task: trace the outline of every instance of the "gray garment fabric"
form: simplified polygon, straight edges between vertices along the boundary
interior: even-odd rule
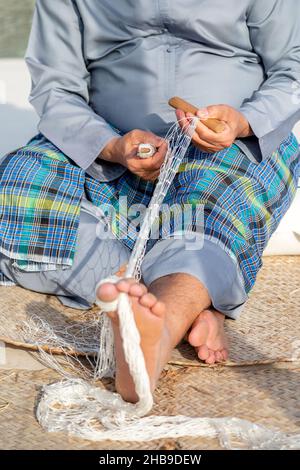
[[[156,1],[142,0],[37,0],[32,29],[26,57],[32,78],[31,102],[40,116],[39,130],[78,165],[89,172],[96,171],[103,182],[120,175],[124,168],[104,162],[96,168],[89,168],[110,139],[118,135],[108,123],[124,133],[136,128],[148,130],[163,136],[175,119],[174,112],[168,105],[168,98],[178,95],[199,107],[215,104],[228,104],[243,111],[257,138],[238,140],[237,144],[250,149],[249,154],[255,152],[257,161],[275,151],[300,117],[299,89],[300,77],[300,4],[299,0],[160,0]]]
[[[0,270],[11,280],[17,284],[27,289],[43,293],[52,294],[58,296],[62,303],[70,307],[87,309],[95,302],[95,287],[100,280],[118,271],[120,267],[128,261],[130,251],[121,242],[114,238],[101,239],[97,237],[98,224],[104,224],[91,211],[89,207],[89,202],[84,202],[80,214],[80,220],[78,232],[78,240],[76,252],[72,268],[68,269],[58,269],[50,271],[28,272],[22,270],[14,265],[12,260],[0,253]],[[100,231],[103,235],[104,230]]]
[[[99,219],[99,210],[85,199],[81,208],[77,250],[72,268],[63,270],[36,272],[26,272],[14,266],[12,260],[0,253],[0,269],[10,280],[27,289],[43,293],[56,295],[65,306],[81,309],[88,309],[95,301],[95,288],[99,281],[117,272],[121,266],[128,262],[131,251],[119,241],[111,236],[106,239],[101,239],[97,237],[99,225],[104,223]],[[247,297],[237,265],[233,261],[219,246],[210,241],[205,240],[202,249],[186,250],[184,240],[169,239],[157,242],[146,255],[142,264],[142,274],[143,280],[147,286],[160,277],[173,273],[180,272],[190,274],[197,278],[209,291],[214,307],[232,319],[237,318]]]

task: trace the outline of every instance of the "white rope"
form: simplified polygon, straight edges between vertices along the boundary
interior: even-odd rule
[[[241,420],[227,419],[192,418],[181,416],[168,417],[162,416],[143,418],[152,408],[153,402],[149,378],[140,344],[140,335],[136,325],[129,298],[127,294],[121,292],[115,302],[105,303],[97,299],[97,304],[103,312],[117,311],[124,353],[139,401],[135,404],[127,403],[118,395],[86,381],[78,379],[65,380],[45,387],[37,409],[37,419],[44,428],[50,431],[65,431],[71,434],[93,440],[109,439],[143,441],[167,437],[191,436],[222,437],[222,441],[225,446],[230,446],[229,435],[234,434],[243,439],[250,448],[267,448],[272,445],[279,445],[283,448],[295,448],[300,445],[300,436],[288,437]],[[130,258],[124,278],[140,279],[140,267],[144,256],[152,225],[159,213],[160,207],[189,145],[198,119],[194,119],[188,128],[182,132],[176,124],[167,136],[168,150],[153,196],[144,218],[141,229]],[[107,315],[103,314],[100,317],[100,343],[97,361],[93,377],[97,379],[113,375],[115,363],[112,327]],[[96,288],[106,282],[115,282],[120,278],[113,277],[101,281]]]
[[[118,298],[117,298],[113,301],[109,302],[105,302],[100,299],[97,295],[97,292],[100,286],[107,283],[112,283],[114,284],[118,282],[121,278],[117,276],[113,276],[111,277],[110,277],[100,281],[97,285],[95,291],[96,289],[96,305],[99,306],[101,312],[113,312],[117,310],[118,308]]]
[[[110,440],[145,442],[155,439],[184,437],[185,436],[211,438],[218,438],[223,447],[229,449],[241,448],[252,449],[269,449],[288,450],[299,449],[300,443],[300,435],[287,435],[241,419],[227,417],[223,418],[207,418],[179,416],[150,416],[128,421],[123,420],[122,414],[130,404],[124,402],[118,394],[112,394],[106,390],[93,386],[82,380],[71,380],[46,386],[37,410],[37,417],[41,425],[50,432],[58,432],[63,430],[72,435],[93,441]],[[120,423],[112,423],[109,414],[111,408],[115,414],[117,409],[122,418]],[[102,404],[106,405],[106,415],[103,414]]]
[[[156,148],[151,144],[140,144],[138,147],[138,149],[137,156],[144,159],[152,157],[156,152]]]

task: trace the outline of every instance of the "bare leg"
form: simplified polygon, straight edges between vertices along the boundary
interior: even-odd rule
[[[167,306],[167,315],[166,317],[167,329],[172,331],[173,340],[172,349],[182,340],[182,334],[183,322],[186,321],[186,326],[188,333],[186,336],[190,344],[194,347],[199,358],[209,364],[226,361],[228,357],[228,344],[224,329],[225,315],[211,308],[204,308],[203,312],[201,309],[202,302],[211,304],[208,293],[200,283],[192,276],[180,273],[167,276],[159,279],[150,286],[150,290]],[[172,289],[167,288],[170,282],[172,285]],[[200,308],[200,313],[195,315]],[[192,325],[190,329],[190,321],[192,321]]]
[[[120,292],[126,292],[130,296],[137,326],[141,336],[141,347],[143,351],[152,389],[153,391],[163,368],[169,359],[173,349],[182,339],[198,316],[200,312],[208,308],[211,302],[207,291],[198,280],[188,274],[173,274],[161,278],[152,283],[149,290],[143,285],[132,280],[121,280],[116,285],[109,283],[101,285],[97,294],[102,301],[110,301],[115,299]],[[110,314],[112,320],[115,338],[116,358],[116,389],[126,401],[136,402],[137,398],[134,387],[123,352],[121,339],[118,324],[118,318],[116,312]]]

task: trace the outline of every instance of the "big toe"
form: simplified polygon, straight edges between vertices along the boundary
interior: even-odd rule
[[[207,360],[210,354],[210,352],[207,346],[205,345],[203,345],[198,348],[197,353],[200,360],[205,361]]]
[[[104,283],[98,288],[97,292],[97,296],[101,301],[106,302],[110,302],[115,301],[119,294],[119,292],[116,286],[116,285],[110,282],[106,282],[108,283]]]

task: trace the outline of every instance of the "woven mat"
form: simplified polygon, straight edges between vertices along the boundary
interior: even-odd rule
[[[195,368],[173,367],[164,372],[156,391],[154,413],[163,415],[180,414],[191,416],[225,417],[233,416],[245,419],[287,432],[299,432],[300,424],[299,392],[300,384],[300,366],[283,364],[280,366],[272,365],[225,368]],[[56,380],[60,377],[53,371],[46,370],[37,372],[0,372],[0,449],[7,449],[174,449],[220,449],[217,439],[190,438],[164,439],[142,443],[105,441],[94,443],[81,439],[73,438],[61,433],[46,433],[39,425],[35,419],[33,411],[40,388],[44,384]]]
[[[256,287],[241,318],[237,322],[227,321],[227,329],[231,342],[231,361],[229,366],[201,367],[190,348],[185,345],[176,350],[169,365],[164,372],[155,394],[154,414],[219,417],[232,416],[242,418],[287,432],[299,432],[300,420],[299,392],[300,386],[300,332],[299,321],[300,299],[300,257],[279,257],[266,259]],[[56,372],[47,369],[42,371],[0,371],[0,448],[5,449],[191,449],[220,449],[218,441],[213,439],[185,438],[154,441],[142,443],[106,442],[94,443],[60,434],[44,433],[34,418],[34,408],[41,385],[60,379]],[[84,315],[80,312],[62,307],[54,297],[35,294],[21,288],[1,288],[2,308],[0,315],[1,335],[12,341],[22,340],[22,322],[32,311],[54,321],[70,323],[84,321]],[[293,358],[298,360],[289,363]]]
[[[256,285],[242,315],[238,321],[226,321],[226,328],[230,343],[230,361],[227,365],[265,363],[291,360],[300,348],[300,324],[299,320],[300,298],[300,257],[278,257],[266,258]],[[0,338],[8,343],[31,347],[30,339],[24,339],[23,325],[32,314],[36,315],[64,331],[64,327],[72,325],[79,330],[85,320],[96,313],[92,311],[84,312],[62,306],[55,296],[38,294],[18,287],[0,287],[1,302],[0,319]],[[171,363],[186,365],[201,366],[190,346],[184,343],[174,352]]]
[[[265,363],[291,360],[295,356],[300,359],[300,323],[299,319],[300,309],[300,256],[290,257],[280,257],[264,258],[264,266],[259,275],[255,286],[240,318],[236,321],[227,321],[225,327],[230,341],[230,362],[226,365]],[[189,345],[185,344],[175,351],[172,360],[184,362],[188,365],[192,362],[196,365],[198,361]]]

